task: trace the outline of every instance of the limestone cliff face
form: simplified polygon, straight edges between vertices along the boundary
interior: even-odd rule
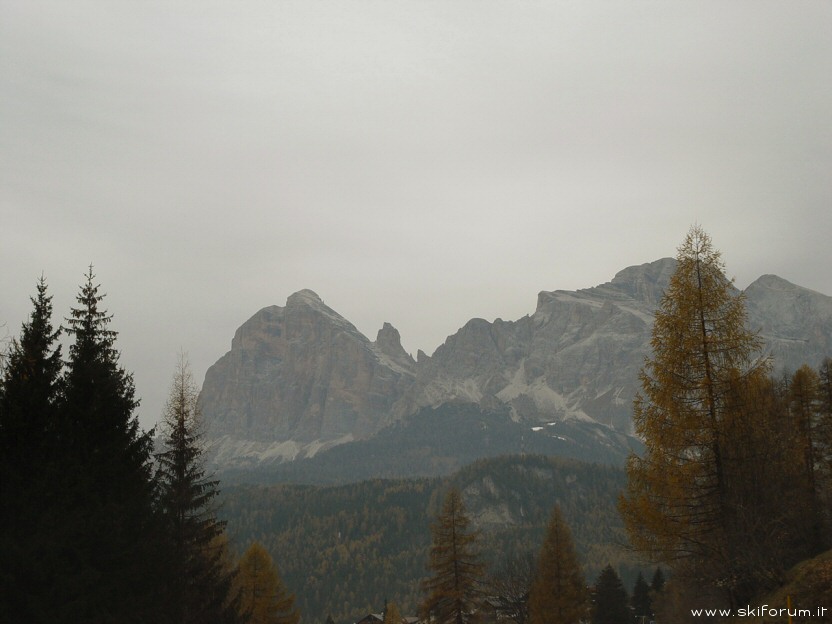
[[[351,324],[323,303],[314,292],[305,289],[289,297],[285,307],[272,306],[262,309],[237,330],[230,351],[208,370],[200,398],[211,439],[226,436],[253,442],[293,441],[299,444],[364,436],[376,431],[391,421],[393,404],[411,382],[415,363],[402,349],[397,330],[388,324],[379,332],[379,343],[372,343]]]
[[[430,357],[420,352],[416,362],[403,350],[398,331],[386,322],[373,343],[311,291],[302,291],[289,297],[285,307],[272,306],[259,311],[236,332],[231,350],[208,371],[201,396],[205,419],[219,461],[289,459],[310,455],[335,444],[372,435],[393,422],[417,413],[420,409],[455,402],[474,403],[485,409],[508,406],[512,419],[534,426],[571,419],[606,425],[622,433],[631,433],[632,400],[639,387],[638,375],[649,352],[654,312],[675,268],[674,259],[666,259],[625,269],[606,284],[584,290],[540,292],[534,313],[515,321],[472,319],[450,337]],[[816,368],[823,357],[832,355],[832,298],[795,285],[774,276],[763,276],[745,290],[750,327],[759,331],[777,371],[806,363]]]
[[[400,417],[426,406],[434,407],[448,401],[471,401],[485,407],[508,403],[515,419],[534,422],[570,419],[589,420],[609,426],[622,433],[632,433],[632,401],[639,387],[638,375],[651,348],[650,343],[654,314],[677,263],[668,258],[622,270],[607,284],[574,292],[540,292],[534,314],[513,322],[474,319],[445,341],[430,358],[420,358],[414,384],[395,406]],[[824,357],[832,356],[832,298],[798,286],[775,276],[762,276],[745,290],[750,329],[759,332],[775,370],[794,370],[804,363],[816,368]]]
[[[514,322],[472,320],[440,346],[431,358],[420,360],[414,385],[396,406],[399,414],[404,415],[424,406],[435,406],[448,401],[473,401],[482,405],[509,404],[515,419],[534,422],[570,419],[593,420],[624,432],[631,431],[631,406],[636,387],[638,373],[648,349],[654,311],[676,264],[671,258],[623,270],[610,283],[577,292],[557,291],[539,293],[535,313]]]
[[[776,373],[784,369],[792,372],[805,363],[816,369],[825,357],[832,357],[832,297],[796,285],[774,275],[763,275],[745,289],[747,307],[751,326],[759,329],[766,345],[766,350],[772,357]]]

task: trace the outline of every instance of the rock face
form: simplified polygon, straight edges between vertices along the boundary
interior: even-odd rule
[[[371,342],[350,323],[330,308],[312,291],[304,290],[289,297],[285,307],[272,306],[262,309],[239,328],[234,337],[231,350],[207,371],[200,399],[210,438],[221,443],[214,446],[222,461],[237,457],[286,459],[312,454],[321,448],[373,433],[391,421],[393,404],[413,382],[415,362],[402,349],[398,332],[388,324],[383,327],[376,343]]]
[[[654,311],[675,266],[675,260],[666,259],[623,270],[609,283],[577,292],[557,291],[539,293],[535,313],[514,322],[471,320],[437,349],[432,357],[420,360],[414,385],[396,406],[400,417],[423,406],[435,406],[448,401],[470,401],[486,406],[503,403],[511,406],[513,419],[533,422],[572,419],[600,422],[624,433],[631,431],[630,413],[639,370],[648,351]]]
[[[764,275],[751,284],[745,291],[750,323],[752,327],[758,328],[774,361],[775,372],[784,369],[792,372],[805,363],[816,369],[825,357],[832,357],[832,297],[798,286],[774,275]]]
[[[371,436],[396,420],[448,403],[473,403],[486,410],[507,407],[512,420],[533,425],[569,420],[599,423],[626,434],[631,432],[632,398],[639,387],[638,374],[649,351],[654,312],[676,265],[672,258],[621,270],[609,283],[578,291],[540,292],[535,313],[515,321],[471,319],[429,357],[421,352],[416,362],[402,348],[398,331],[386,322],[373,343],[308,290],[290,296],[285,307],[263,308],[237,331],[230,350],[207,373],[201,397],[206,423],[220,463],[236,464],[308,456],[339,443]],[[750,325],[759,330],[776,369],[795,369],[804,363],[817,368],[822,358],[832,354],[832,298],[772,276],[763,276],[746,289]]]

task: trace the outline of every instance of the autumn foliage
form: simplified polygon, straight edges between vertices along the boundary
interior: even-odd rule
[[[259,542],[253,542],[241,558],[239,566],[239,587],[242,604],[242,610],[247,616],[250,624],[298,624],[299,616],[294,606],[294,597],[286,588],[270,555]]]
[[[425,598],[422,607],[422,616],[437,624],[466,624],[477,621],[482,614],[483,598],[482,583],[486,567],[481,563],[478,545],[478,534],[471,529],[460,491],[452,487],[445,498],[441,512],[432,527],[433,543],[430,549],[429,564],[431,575],[423,584]]]
[[[586,583],[582,572],[569,528],[562,516],[559,505],[554,507],[540,552],[537,575],[532,585],[529,600],[529,612],[531,624],[577,624],[585,619],[589,612],[589,604]]]
[[[817,486],[830,450],[820,442],[824,419],[817,396],[818,380],[806,371],[799,371],[790,389],[770,378],[768,360],[763,356],[761,340],[749,328],[743,296],[735,290],[707,233],[693,226],[679,249],[676,269],[657,311],[653,330],[652,353],[641,373],[642,390],[634,402],[634,427],[647,446],[643,457],[632,456],[627,465],[628,485],[619,505],[632,545],[643,554],[672,568],[679,583],[721,596],[727,605],[736,605],[779,583],[787,567],[817,551],[827,537],[821,502],[824,488]]]

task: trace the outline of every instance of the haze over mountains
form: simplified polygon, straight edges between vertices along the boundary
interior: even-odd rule
[[[495,414],[515,428],[519,453],[543,435],[563,446],[563,454],[619,461],[638,442],[632,439],[631,407],[644,357],[649,353],[653,315],[676,264],[668,258],[622,270],[609,283],[576,291],[540,292],[534,313],[513,321],[471,319],[429,356],[420,351],[415,360],[402,349],[399,332],[386,322],[372,342],[309,289],[291,295],[285,305],[263,308],[237,329],[230,350],[207,371],[200,398],[212,453],[220,467],[239,467],[311,457],[338,445],[375,438],[401,441],[411,439],[409,426],[418,432],[420,414],[436,415],[445,406],[473,405],[487,417],[478,424],[455,432],[453,422],[433,427],[437,436],[477,436]],[[759,330],[776,369],[793,370],[805,363],[815,367],[832,352],[832,298],[766,274],[745,289],[750,326]],[[384,453],[365,444],[362,452]],[[513,450],[496,444],[493,452]],[[504,433],[505,445],[514,434]]]

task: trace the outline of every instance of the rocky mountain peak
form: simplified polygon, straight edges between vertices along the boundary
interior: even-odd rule
[[[609,284],[620,289],[635,299],[657,305],[676,267],[676,260],[672,258],[664,258],[653,262],[626,268],[618,272]]]
[[[746,305],[751,328],[759,331],[766,344],[766,352],[773,357],[776,371],[782,369],[794,371],[804,363],[816,368],[825,357],[832,355],[832,297],[794,284],[776,275],[763,275],[745,289]]]
[[[808,290],[794,284],[785,279],[773,274],[764,274],[748,286],[747,291],[756,291],[765,289],[780,292],[789,291]]]
[[[411,356],[402,348],[400,333],[394,326],[386,321],[378,332],[375,344],[380,353],[399,365],[408,368],[412,368],[415,362]]]
[[[676,267],[676,260],[672,258],[664,258],[653,262],[629,267],[618,272],[611,281],[592,288],[579,290],[578,293],[585,294],[589,296],[600,297],[614,301],[628,301],[646,310],[651,311],[657,308],[663,294]]]
[[[323,300],[312,290],[306,289],[296,292],[289,296],[286,303],[285,314],[290,319],[306,319],[305,323],[310,324],[312,318],[316,319],[313,324],[319,328],[327,327],[329,331],[344,331],[354,335],[357,339],[369,342],[355,327],[355,326],[334,310],[325,304]],[[298,326],[290,325],[299,331]]]
[[[227,436],[227,449],[218,449],[216,454],[247,455],[260,458],[267,454],[275,459],[291,459],[303,454],[313,453],[328,445],[373,433],[391,421],[392,405],[410,382],[414,363],[402,348],[397,330],[389,325],[381,330],[381,346],[371,342],[350,323],[327,305],[312,290],[302,290],[288,297],[285,307],[271,306],[260,310],[237,330],[231,349],[207,371],[200,398],[205,419],[215,440]]]
[[[315,306],[323,305],[323,302],[317,293],[310,289],[303,289],[290,295],[287,299],[287,306],[303,304]]]

